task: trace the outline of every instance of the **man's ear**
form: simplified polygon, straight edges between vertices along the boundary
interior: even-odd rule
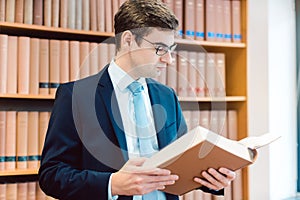
[[[130,49],[132,46],[134,42],[134,36],[131,31],[127,30],[128,31],[124,31],[122,34],[121,39],[121,48],[123,48],[129,50],[130,50]]]

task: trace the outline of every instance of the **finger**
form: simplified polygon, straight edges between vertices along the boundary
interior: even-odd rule
[[[212,168],[211,167],[208,171],[210,175],[212,175],[214,179],[218,182],[218,186],[220,183],[222,186],[223,187],[227,187],[230,183],[230,179],[226,177],[226,175],[220,173],[216,170]]]
[[[142,165],[146,160],[148,158],[140,157],[136,157],[138,158],[133,158],[128,160],[126,164],[126,165],[133,166],[142,166]]]
[[[230,178],[230,181],[234,180],[236,177],[236,173],[235,172],[230,170],[226,168],[222,168],[224,167],[220,168],[219,170],[222,174],[226,175],[229,180]]]
[[[205,178],[210,185],[210,188],[217,190],[222,189],[223,187],[223,185],[218,181],[209,173],[207,171],[203,171],[205,172],[202,172],[203,177]]]

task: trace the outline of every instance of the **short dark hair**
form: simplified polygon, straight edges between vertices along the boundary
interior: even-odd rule
[[[141,41],[140,41],[139,37],[143,37],[151,32],[152,28],[157,28],[163,30],[176,30],[178,26],[178,20],[171,10],[163,3],[159,0],[128,0],[123,3],[114,17],[114,26],[116,42],[116,49],[118,50],[120,47],[120,43],[121,35],[124,31],[129,30],[135,35],[137,36],[136,41],[139,45]]]

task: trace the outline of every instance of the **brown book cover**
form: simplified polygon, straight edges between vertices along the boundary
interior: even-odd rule
[[[39,62],[40,40],[37,38],[30,38],[30,66],[29,89],[29,93],[34,95],[38,95],[39,93]]]
[[[84,0],[82,2],[82,30],[86,30],[86,31],[90,30],[90,1]]]
[[[43,25],[43,0],[34,0],[33,5],[33,24],[38,25]]]
[[[97,0],[90,0],[90,30],[93,31],[97,31]]]
[[[7,51],[8,55],[8,59],[7,63],[9,67],[8,66],[7,73],[7,77],[9,77],[7,80],[7,93],[10,94],[16,94],[17,92],[17,63],[18,59],[16,59],[16,55],[18,55],[18,37],[16,36],[9,36],[8,39],[8,47]]]
[[[105,1],[105,32],[113,32],[113,27],[112,29],[113,25],[112,12],[112,1]]]
[[[70,56],[69,47],[69,41],[67,40],[63,40],[61,41],[60,42],[60,76],[60,83],[64,83],[69,82],[69,60]]]
[[[16,111],[7,111],[6,114],[6,127],[5,146],[5,169],[8,170],[14,170],[16,167],[16,137],[17,133],[16,123]]]
[[[58,27],[59,25],[60,5],[60,0],[52,0],[52,12],[51,17],[52,15],[51,19],[52,17],[52,24],[51,22],[52,27]]]
[[[193,181],[193,177],[201,177],[200,172],[211,168],[219,169],[221,167],[225,167],[231,170],[235,171],[253,163],[255,161],[257,154],[257,148],[264,146],[278,139],[279,137],[273,134],[265,134],[256,138],[255,142],[250,140],[245,139],[241,141],[230,140],[216,133],[202,127],[198,126],[192,130],[161,150],[145,161],[142,167],[147,168],[158,167],[168,169],[174,174],[177,174],[180,178],[172,185],[166,186],[164,191],[172,194],[181,195],[193,190],[194,189],[199,188],[200,184]],[[257,145],[253,149],[253,144]]]
[[[60,3],[60,21],[59,19],[60,25],[58,25],[62,28],[67,28],[68,26],[68,0],[61,0]]]
[[[195,0],[195,30],[195,34],[196,40],[204,40],[205,35],[204,32],[204,0]]]
[[[5,20],[6,5],[6,0],[0,0],[0,22],[4,22]]]
[[[15,22],[19,23],[23,23],[24,21],[23,22],[24,18],[24,0],[16,0],[15,7]]]
[[[27,24],[33,24],[33,0],[24,0],[24,23]]]
[[[8,58],[7,52],[8,44],[8,35],[0,34],[0,95],[1,93],[3,94],[7,92],[7,84],[8,76],[7,78],[8,64],[7,66]]]
[[[182,38],[183,36],[183,32],[184,34],[183,29],[183,0],[174,0],[174,13],[177,17],[179,22],[179,25],[177,29],[178,31],[178,36]]]
[[[80,75],[80,45],[79,41],[70,41],[70,75],[70,81],[74,81],[79,79]]]
[[[27,161],[28,137],[28,112],[26,111],[20,111],[18,112],[17,113],[17,169],[26,169],[27,167]]]
[[[6,20],[4,21],[9,22],[15,22],[15,12],[16,4],[16,0],[8,0],[10,1],[6,1],[6,14],[5,12],[6,16],[5,15]]]
[[[4,111],[0,111],[0,171],[3,171],[5,168],[5,163],[4,165],[5,159],[5,143],[6,127],[6,112]]]
[[[231,20],[231,1],[229,0],[224,0],[223,3],[224,13],[222,14],[224,14],[223,18],[224,28],[224,41],[226,42],[230,42],[232,41],[232,37]]]
[[[105,0],[97,0],[97,27],[99,32],[103,32],[107,31],[105,29],[106,18],[105,17]]]
[[[80,78],[84,78],[88,76],[89,76],[89,60],[90,62],[89,55],[89,42],[80,42]]]
[[[184,37],[187,39],[194,39],[195,37],[195,9],[194,0],[186,0],[185,3],[184,10],[185,8],[184,17],[184,33],[185,33]]]
[[[38,136],[39,132],[39,114],[37,111],[33,111],[28,113],[28,169],[36,169],[38,168],[39,148],[38,150],[39,144]]]
[[[76,13],[76,4],[75,0],[68,0],[68,4],[67,8],[68,6],[67,22],[67,27],[70,29],[75,29]]]
[[[44,25],[50,27],[51,27],[52,17],[52,3],[51,1],[53,0],[44,0]]]
[[[215,4],[215,0],[206,0],[205,19],[206,19],[205,22],[206,40],[209,41],[215,41],[216,39],[216,28],[215,9],[216,5]]]
[[[58,40],[50,40],[50,78],[49,76],[50,84],[50,94],[55,94],[60,82],[60,45],[60,41]]]
[[[48,95],[49,93],[49,86],[50,88],[49,79],[49,40],[47,39],[40,39],[40,55],[39,53],[40,59],[39,78],[39,94],[44,95]]]
[[[241,30],[241,4],[240,0],[233,0],[231,1],[232,7],[232,26],[233,42],[240,43],[242,39]]]
[[[29,86],[30,66],[30,39],[31,38],[22,36],[18,38],[18,93],[21,94],[29,94]]]
[[[75,29],[80,30],[82,30],[82,15],[83,17],[82,12],[82,1],[84,0],[72,0],[75,1]]]

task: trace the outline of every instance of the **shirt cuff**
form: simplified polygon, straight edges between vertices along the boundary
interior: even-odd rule
[[[108,186],[108,200],[117,200],[118,199],[118,195],[112,196],[111,189],[111,179],[113,174],[111,174],[109,179]]]

